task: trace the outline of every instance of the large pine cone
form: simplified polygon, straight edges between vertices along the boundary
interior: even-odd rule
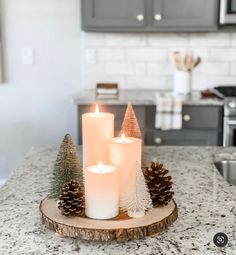
[[[79,216],[83,215],[84,211],[84,195],[80,190],[80,185],[78,181],[72,180],[72,181],[65,183],[62,189],[61,194],[59,198],[58,204],[58,208],[60,209],[62,214],[66,216]]]
[[[169,171],[164,168],[163,164],[159,164],[158,162],[152,162],[150,166],[145,167],[144,172],[144,174],[149,190],[153,204],[154,207],[161,207],[168,204],[168,203],[172,198],[174,192],[171,191],[172,187],[172,177],[170,176],[166,176],[167,172]]]

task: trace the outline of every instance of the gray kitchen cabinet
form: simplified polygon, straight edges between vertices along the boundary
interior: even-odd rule
[[[118,0],[120,1],[114,0],[82,0],[82,23],[85,30],[104,30],[112,28],[128,28],[132,29],[139,28],[144,28],[145,22],[145,11],[144,0]]]
[[[196,0],[153,0],[152,17],[152,26],[158,30],[169,31],[167,30],[179,29],[188,31],[199,30],[213,30],[217,28],[217,17],[218,5],[216,0]]]
[[[213,31],[217,29],[218,5],[218,0],[168,0],[86,0],[82,0],[82,28],[86,31],[93,31],[104,32],[108,31],[112,32],[119,31],[131,31],[129,32],[141,31],[145,32],[152,31],[178,31],[182,32],[189,31]]]
[[[181,146],[186,145],[190,145],[199,146],[197,145],[214,146],[221,145],[221,138],[220,134],[217,130],[205,129],[184,129],[180,130],[172,130],[164,131],[158,130],[150,132],[147,132],[146,137],[146,143],[150,145],[155,145],[159,146],[164,145],[179,145]]]
[[[205,106],[199,105],[183,105],[182,113],[183,121],[181,130],[173,130],[163,131],[155,128],[156,105],[133,105],[140,127],[145,145],[207,145],[218,146],[222,145],[223,129],[223,107],[216,105]],[[115,136],[119,133],[127,105],[104,105],[102,111],[112,112],[115,116]],[[82,144],[82,134],[81,115],[86,112],[93,111],[89,105],[78,105],[78,112],[79,124],[78,128],[79,132],[79,144]]]
[[[182,130],[170,130],[164,131],[155,129],[154,119],[155,119],[156,110],[155,106],[148,106],[147,109],[148,113],[146,117],[146,130],[145,143],[149,145],[213,145],[211,146],[218,145],[218,146],[222,145],[223,129],[223,107],[214,105],[215,106],[189,105],[184,105],[182,111]]]

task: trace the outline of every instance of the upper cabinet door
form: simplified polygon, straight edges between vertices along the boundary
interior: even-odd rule
[[[153,0],[152,13],[152,26],[156,28],[156,30],[169,31],[197,31],[212,30],[217,29],[218,2],[217,0],[216,0]]]
[[[93,31],[112,31],[112,27],[116,30],[137,29],[143,28],[145,25],[145,8],[144,4],[145,0],[82,0],[82,25],[84,30]]]

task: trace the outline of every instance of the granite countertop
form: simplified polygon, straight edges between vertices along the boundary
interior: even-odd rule
[[[120,90],[120,92],[117,98],[111,99],[100,99],[96,98],[95,90],[84,90],[78,95],[74,98],[74,103],[78,105],[89,105],[95,103],[93,102],[97,102],[101,104],[112,105],[126,105],[129,100],[133,105],[156,105],[156,96],[157,91],[155,90]],[[223,105],[223,101],[216,99],[201,99],[200,93],[199,92],[195,92],[189,95],[188,95],[183,98],[183,104],[186,105]],[[163,92],[157,92],[160,93],[161,94],[166,93],[170,93],[169,91],[165,92],[161,91]]]
[[[156,254],[193,255],[197,254],[216,255],[222,254],[231,255],[235,254],[236,248],[236,186],[231,186],[219,175],[212,162],[214,155],[221,153],[236,152],[236,148],[198,147],[145,147],[145,153],[148,161],[157,159],[165,164],[173,178],[174,183],[175,199],[179,208],[179,217],[169,229],[156,237],[150,237],[140,240],[125,242],[111,242],[107,243],[83,241],[69,238],[60,238],[41,224],[38,210],[39,202],[48,194],[49,180],[57,152],[55,148],[48,147],[46,148],[34,148],[28,153],[23,161],[4,186],[0,190],[0,254],[24,255],[29,254],[60,254],[105,255],[112,254],[116,255],[135,254],[149,255]],[[217,248],[212,241],[213,237],[218,232],[225,232],[230,240],[225,248]]]

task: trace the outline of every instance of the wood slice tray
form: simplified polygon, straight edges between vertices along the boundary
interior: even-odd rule
[[[177,206],[174,200],[171,200],[168,205],[160,208],[153,208],[151,211],[147,212],[145,216],[141,218],[131,218],[125,213],[121,213],[115,218],[107,220],[97,220],[89,218],[85,216],[81,217],[69,217],[63,216],[57,206],[56,201],[46,198],[40,202],[40,208],[39,206],[42,221],[49,229],[63,236],[71,237],[86,240],[113,241],[111,240],[124,241],[135,239],[140,239],[149,236],[157,235],[164,230],[176,220],[178,216],[178,211]]]

